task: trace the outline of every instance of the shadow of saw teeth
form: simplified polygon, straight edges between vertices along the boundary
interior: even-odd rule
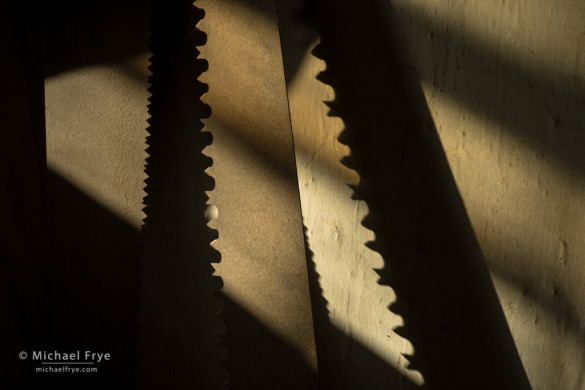
[[[355,289],[337,304],[347,312],[334,313],[332,296],[327,296],[326,275],[318,268],[331,313],[341,319],[342,330],[356,339],[364,336],[358,333],[362,324],[369,324],[367,346],[382,357],[388,351],[378,332],[386,329],[389,341],[401,338],[409,343],[410,350],[396,349],[402,360],[384,359],[408,380],[397,384],[397,389],[423,385],[428,388],[492,388],[525,389],[530,388],[484,259],[455,181],[434,121],[416,75],[409,67],[408,46],[404,45],[401,19],[387,1],[364,2],[358,7],[350,0],[320,0],[310,2],[316,8],[313,19],[322,41],[312,53],[326,62],[327,70],[317,77],[334,89],[335,99],[328,99],[329,116],[342,118],[345,129],[341,134],[334,134],[340,142],[351,148],[351,153],[341,160],[344,165],[359,172],[359,182],[353,182],[355,205],[349,208],[361,219],[346,229],[328,213],[330,241],[344,243],[350,235],[364,235],[356,241],[368,248],[368,259],[361,268],[343,269],[344,256],[334,258],[337,267],[330,269],[340,277],[364,289]],[[360,253],[357,245],[338,252],[350,259]],[[318,174],[313,182],[322,186],[332,175]],[[340,175],[333,164],[324,164],[319,168]],[[314,236],[309,235],[318,266],[318,252]],[[384,318],[395,314],[400,316],[389,327]],[[387,297],[395,303],[380,312],[376,306],[389,304]],[[394,296],[379,295],[381,290],[391,288]],[[339,186],[339,191],[325,191],[332,197],[344,194]],[[383,372],[371,370],[373,374],[387,382]],[[354,313],[363,313],[357,322],[351,323]],[[357,362],[358,355],[350,349],[348,355]],[[295,77],[299,79],[303,65],[301,61]],[[485,367],[490,367],[491,376],[485,377]],[[371,288],[372,283],[380,284],[380,288]],[[339,210],[338,215],[345,215],[348,211]],[[317,158],[311,164],[317,169]],[[374,389],[378,384],[369,382]]]
[[[220,261],[220,254],[209,244],[217,238],[217,232],[208,226],[208,222],[217,212],[208,202],[207,192],[215,187],[214,180],[206,172],[213,161],[201,152],[212,142],[211,134],[203,130],[202,119],[210,116],[210,108],[199,100],[208,87],[197,79],[207,68],[207,61],[198,58],[199,52],[196,47],[205,44],[206,35],[195,27],[205,13],[193,5],[192,1],[167,2],[162,0],[152,0],[151,75],[148,148],[145,208],[143,262],[139,338],[138,336],[136,380],[139,388],[192,388],[222,389],[227,380],[227,372],[220,366],[228,354],[221,345],[220,334],[224,333],[224,326],[218,315],[223,306],[216,294],[222,284],[221,278],[214,276],[213,264]]]
[[[376,387],[380,381],[397,382],[404,386],[403,382],[410,382],[408,386],[417,387],[424,384],[423,375],[409,364],[414,352],[414,347],[407,337],[395,331],[405,322],[398,312],[388,310],[389,306],[397,299],[396,293],[391,286],[379,283],[380,279],[375,270],[383,268],[385,261],[381,253],[371,248],[369,243],[376,240],[374,232],[364,221],[373,218],[362,192],[367,186],[367,180],[360,176],[359,157],[350,146],[351,133],[343,117],[343,107],[339,106],[328,70],[324,69],[315,78],[329,88],[329,94],[334,96],[329,100],[323,100],[323,104],[327,107],[327,115],[332,124],[329,129],[337,140],[336,153],[339,157],[337,169],[342,180],[330,184],[329,190],[336,193],[334,209],[343,210],[337,218],[330,218],[330,233],[332,244],[340,250],[340,256],[336,256],[336,267],[344,268],[347,280],[342,283],[343,277],[336,282],[349,286],[344,304],[337,299],[337,305],[329,298],[328,310],[330,319],[333,325],[347,335],[348,343],[364,344],[376,357],[371,365],[363,363],[354,365],[359,370],[366,369],[369,385]],[[314,47],[311,54],[325,65],[336,66],[334,61],[327,62],[327,37]],[[314,234],[324,234],[323,230],[314,220],[310,227]],[[332,294],[335,282],[331,281],[328,286],[323,282],[324,292]],[[333,251],[320,249],[316,259],[319,264],[319,255],[326,257]],[[348,347],[348,353],[357,355],[353,358],[357,361],[359,349]],[[322,259],[322,267],[317,266],[320,274],[327,274],[323,267],[328,267]],[[357,303],[365,300],[369,302],[377,302],[377,305],[365,305]],[[379,365],[378,359],[384,361],[386,366],[376,370]],[[345,383],[353,383],[349,378]],[[311,202],[320,202],[317,198]],[[347,186],[345,191],[341,185]],[[372,342],[372,337],[378,341]],[[334,122],[333,119],[342,119]]]
[[[380,253],[371,249],[367,243],[376,239],[374,231],[361,223],[371,214],[368,205],[360,192],[365,186],[357,153],[350,146],[352,133],[347,121],[348,105],[339,105],[338,92],[339,59],[336,54],[342,51],[345,61],[356,61],[332,27],[331,17],[321,2],[305,2],[301,0],[285,0],[279,3],[279,21],[287,79],[287,86],[294,139],[303,217],[306,230],[307,259],[309,263],[312,301],[315,321],[320,388],[325,389],[375,389],[385,386],[403,389],[420,387],[424,382],[422,374],[410,367],[408,356],[414,353],[413,343],[393,330],[404,323],[402,316],[388,310],[388,306],[397,299],[395,290],[388,285],[379,284],[380,279],[375,270],[384,266],[385,260]]]

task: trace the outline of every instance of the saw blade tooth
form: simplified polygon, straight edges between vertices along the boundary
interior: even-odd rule
[[[209,116],[210,108],[199,99],[209,88],[198,78],[207,68],[207,62],[195,47],[205,43],[205,34],[195,26],[205,13],[188,1],[170,2],[163,0],[151,0],[150,78],[148,127],[144,208],[145,217],[142,231],[144,238],[139,337],[137,347],[136,382],[149,387],[172,388],[189,387],[211,389],[223,389],[228,375],[222,366],[226,353],[219,335],[225,332],[225,326],[218,316],[224,306],[217,293],[222,286],[222,280],[215,273],[214,264],[221,260],[221,254],[210,244],[217,239],[217,231],[208,226],[210,218],[218,213],[209,207],[207,193],[214,188],[214,178],[206,172],[214,161],[202,152],[212,140],[204,129],[202,119]]]

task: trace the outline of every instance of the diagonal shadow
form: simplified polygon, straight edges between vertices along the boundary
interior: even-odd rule
[[[47,307],[50,314],[49,337],[47,343],[47,350],[68,351],[86,350],[111,353],[112,360],[99,366],[99,373],[75,375],[39,373],[34,375],[39,384],[51,384],[68,388],[92,386],[99,388],[114,384],[129,388],[132,384],[136,322],[136,310],[138,303],[140,233],[103,209],[101,205],[90,199],[57,174],[49,171],[48,182],[49,236],[51,251],[51,265],[49,277],[50,292]]]
[[[573,128],[580,123],[581,113],[574,101],[582,102],[585,98],[585,84],[575,77],[571,86],[564,85],[558,76],[544,71],[531,71],[509,60],[503,59],[475,37],[458,35],[452,32],[441,22],[426,15],[413,7],[402,7],[399,12],[402,18],[411,19],[421,28],[415,30],[416,35],[409,38],[412,45],[426,47],[432,41],[434,46],[442,50],[418,50],[428,56],[432,53],[464,53],[457,58],[448,57],[448,61],[455,62],[459,72],[454,85],[447,85],[440,75],[445,72],[434,69],[437,59],[425,57],[419,70],[421,78],[436,84],[448,96],[462,106],[491,121],[502,125],[518,138],[567,169],[581,175],[585,170],[578,145],[583,144],[583,132],[566,131],[565,126],[570,123]],[[68,0],[59,0],[55,2],[41,4],[45,21],[46,52],[51,54],[54,60],[47,64],[46,73],[48,77],[70,70],[90,65],[124,61],[130,57],[144,53],[143,45],[145,32],[139,22],[148,11],[147,0],[132,0],[121,2],[113,0],[91,0],[83,2]],[[233,0],[267,16],[268,12],[252,0]],[[287,70],[292,80],[303,57],[298,56],[292,59]],[[533,127],[525,126],[528,117],[536,123],[552,123],[553,125],[535,132]],[[501,94],[509,94],[511,101],[505,100],[502,104],[493,105]],[[554,103],[568,98],[562,108]]]
[[[131,57],[145,53],[148,34],[144,21],[148,20],[149,6],[148,0],[127,0],[123,1],[109,0],[88,0],[84,1],[66,0],[57,0],[52,2],[44,2],[37,6],[42,9],[44,22],[43,26],[46,45],[45,52],[50,58],[45,67],[45,76],[49,77],[65,72],[92,65],[110,63],[120,63]]]
[[[418,387],[409,381],[394,368],[354,338],[340,330],[331,322],[328,309],[328,303],[321,287],[311,246],[306,227],[304,226],[305,244],[309,283],[316,334],[316,342],[319,376],[319,390],[349,389],[379,389],[383,388],[402,389],[413,389]],[[346,359],[351,359],[351,361],[340,364],[339,358]],[[347,369],[348,365],[351,369]]]
[[[49,334],[43,347],[48,350],[67,351],[88,350],[111,354],[112,360],[99,366],[97,373],[77,375],[52,373],[34,373],[31,380],[44,385],[49,384],[66,388],[102,388],[113,385],[132,388],[135,354],[140,258],[141,235],[80,192],[58,175],[50,172],[48,180],[49,239],[51,252],[47,309],[50,313]],[[43,15],[43,22],[39,27],[44,32],[45,77],[86,66],[111,61],[120,61],[124,58],[145,51],[148,11],[147,3],[142,0],[123,2],[99,1],[91,0],[83,3],[60,0],[53,3],[37,4]]]
[[[23,367],[24,375],[6,389],[52,387],[67,389],[141,388],[159,388],[155,377],[152,383],[133,383],[131,369],[137,359],[139,365],[146,356],[131,348],[136,338],[137,279],[141,273],[137,265],[140,233],[55,173],[49,172],[51,226],[54,230],[51,239],[54,251],[60,254],[59,264],[52,270],[51,297],[45,306],[52,314],[50,347],[54,349],[71,348],[76,351],[80,346],[112,352],[112,362],[99,366],[100,372],[89,374],[34,374],[35,365]],[[235,319],[226,337],[237,353],[233,358],[236,388],[246,390],[269,389],[295,389],[295,372],[287,372],[288,367],[294,367],[311,375],[315,375],[295,348],[276,334],[238,303],[236,298],[222,294],[229,317]],[[201,348],[206,342],[202,333],[192,335],[179,335],[187,345],[190,338],[197,337],[197,347],[190,346],[201,364],[206,365],[213,357]],[[166,299],[165,289],[171,289],[173,284],[189,279],[193,285],[202,277],[190,274],[168,282],[157,292]],[[168,324],[184,321],[184,315],[171,307],[166,318]],[[183,388],[186,383],[180,383],[176,379],[165,376],[166,389]],[[195,297],[188,300],[189,309],[198,320],[203,320],[196,311]],[[255,350],[245,350],[237,346],[243,341],[247,345],[252,342]],[[153,342],[167,348],[164,334],[159,334],[164,340]],[[26,363],[18,361],[15,370]],[[282,380],[280,384],[266,379]],[[196,365],[189,369],[198,370]]]
[[[220,316],[228,326],[226,333],[223,340],[229,351],[229,357],[225,365],[231,377],[227,388],[241,390],[270,390],[274,389],[285,390],[307,389],[307,384],[316,383],[317,373],[308,365],[300,352],[292,345],[270,330],[268,326],[257,319],[236,302],[238,297],[231,297],[222,292],[221,297],[225,304],[224,309]]]
[[[541,160],[548,161],[577,177],[585,176],[585,163],[581,151],[585,142],[585,117],[581,108],[585,102],[585,82],[580,76],[578,68],[572,69],[573,74],[556,73],[543,66],[533,67],[502,54],[507,50],[498,51],[495,43],[490,45],[480,41],[480,37],[455,31],[449,24],[432,17],[415,6],[407,5],[397,10],[402,26],[413,22],[417,27],[408,31],[413,33],[403,40],[415,48],[421,57],[417,64],[416,72],[422,80],[433,84],[438,92],[452,100],[464,110],[497,126],[534,151]],[[551,18],[550,24],[544,27],[557,34],[561,34],[554,26]],[[569,65],[571,60],[567,58],[562,61]],[[533,58],[533,62],[538,62],[538,58]],[[571,12],[567,9],[560,12]],[[568,5],[558,5],[562,8]]]
[[[371,264],[380,257],[364,246],[360,238],[368,234],[365,228],[356,226],[363,204],[351,198],[351,192],[341,189],[347,177],[354,177],[339,161],[341,153],[334,151],[338,133],[342,128],[340,121],[325,119],[323,109],[313,107],[332,93],[312,75],[325,65],[322,61],[306,58],[306,46],[315,47],[315,41],[318,37],[316,29],[308,25],[316,10],[303,7],[302,2],[292,0],[279,2],[279,25],[283,50],[297,155],[301,178],[300,184],[303,202],[306,256],[310,282],[319,371],[319,384],[321,389],[342,389],[417,388],[424,380],[421,374],[406,367],[400,353],[409,343],[393,334],[390,323],[397,323],[396,316],[386,311],[385,303],[390,301],[386,287],[367,285],[377,280]],[[306,73],[298,76],[303,80],[299,85],[291,71],[302,62]],[[333,189],[332,179],[339,183],[337,191]],[[318,274],[317,265],[324,271]],[[335,322],[339,323],[343,330],[335,326]],[[369,348],[360,342],[369,343]],[[314,255],[312,248],[319,254]]]
[[[211,164],[211,160],[202,154],[202,150],[211,142],[211,134],[203,131],[201,119],[209,116],[210,109],[198,100],[207,88],[196,79],[206,68],[206,62],[198,59],[196,46],[205,43],[205,35],[196,29],[196,24],[203,16],[203,12],[193,6],[192,1],[169,2],[152,0],[152,14],[151,67],[152,71],[148,147],[145,213],[143,261],[136,378],[139,388],[177,388],[192,387],[210,389],[222,388],[228,377],[220,364],[225,358],[225,350],[221,348],[219,335],[223,330],[223,325],[217,316],[223,306],[215,294],[221,286],[221,279],[213,275],[212,263],[219,262],[221,256],[209,245],[217,236],[216,232],[208,227],[205,211],[208,198],[205,192],[214,188],[214,180],[204,172]]]
[[[341,88],[344,89],[344,87],[346,91],[352,91],[359,88],[354,85],[349,86],[343,87]],[[375,184],[379,184],[384,182],[385,181],[380,178],[376,181],[377,180],[372,180],[372,183]],[[356,68],[358,68],[357,64],[348,64],[348,68],[358,69]],[[385,216],[386,217],[391,216],[390,213],[391,212],[385,212],[384,214],[383,212],[384,218],[381,218],[386,220]],[[408,196],[404,195],[401,195],[401,197],[396,197],[399,199],[408,199]],[[398,218],[398,220],[402,220],[404,219],[404,215],[400,214],[397,215],[402,218]],[[360,123],[360,120],[354,118],[353,124],[354,123]],[[435,188],[435,190],[437,186],[428,186],[424,188]],[[364,50],[363,48],[358,48],[358,53]],[[428,196],[425,198],[427,202],[431,202],[431,201],[427,199],[431,197],[429,196]],[[381,207],[384,207],[384,202],[382,201],[380,201]],[[448,234],[444,233],[446,234],[441,234],[441,236],[448,236]],[[380,229],[379,231],[384,233],[384,229]],[[348,79],[348,80],[352,80],[354,75],[353,76]],[[338,85],[342,83],[339,80],[338,79]],[[362,96],[365,94],[361,93],[363,94],[358,94],[358,96]],[[440,223],[436,223],[435,227],[436,226],[439,225],[440,227]],[[370,194],[369,195],[370,197],[374,197],[374,195]],[[432,169],[428,171],[433,173],[433,169]],[[367,192],[363,187],[361,190]],[[357,76],[358,79],[364,76]],[[364,35],[364,32],[360,32],[360,34]],[[396,148],[392,149],[389,150],[396,150]],[[413,142],[414,141],[410,141],[412,145]],[[78,225],[80,226],[84,226],[83,223],[82,225]],[[356,144],[359,144],[359,142],[356,142]],[[415,206],[411,205],[411,208]],[[439,217],[435,217],[436,220]],[[115,232],[118,229],[114,229]],[[383,223],[388,223],[386,222],[380,222]],[[417,353],[419,352],[417,348]],[[441,215],[444,216],[444,213]],[[452,180],[451,178],[451,182],[452,184]],[[413,143],[416,144],[416,142]],[[366,166],[368,165],[366,164],[365,164]],[[436,181],[439,182],[439,180]],[[366,195],[363,196],[366,197]],[[408,204],[408,203],[409,202],[405,203]],[[429,278],[428,275],[427,278]],[[465,365],[462,366],[465,367]],[[352,99],[347,99],[350,100]],[[387,219],[390,220],[392,219]],[[445,256],[448,257],[450,256]],[[366,109],[365,111],[367,111]],[[364,121],[363,119],[362,121]],[[404,165],[406,165],[405,163]],[[440,187],[439,185],[438,187]],[[383,186],[382,188],[384,188]],[[448,201],[447,203],[449,203]],[[386,230],[388,230],[387,228]],[[450,278],[449,280],[451,280]],[[347,104],[346,105],[347,107]],[[351,118],[351,115],[350,116]],[[440,172],[440,169],[439,170]],[[439,189],[440,191],[440,188]],[[378,234],[378,231],[377,232]]]
[[[470,113],[500,127],[534,151],[540,159],[559,167],[577,177],[583,177],[585,170],[585,164],[581,156],[581,147],[585,142],[583,127],[583,111],[580,107],[585,101],[585,84],[576,71],[573,75],[557,74],[541,67],[529,67],[511,58],[505,58],[492,46],[488,45],[477,36],[465,35],[438,18],[434,18],[412,4],[403,3],[398,12],[400,17],[394,26],[415,25],[406,37],[401,30],[394,35],[400,38],[401,46],[397,52],[417,52],[420,59],[417,63],[417,69],[410,68],[423,80],[434,85],[439,92]],[[287,77],[293,81],[301,62],[302,56],[297,56],[288,62]],[[359,52],[359,47],[347,47],[349,61],[362,62],[365,70],[370,59],[357,57],[350,53]],[[368,15],[359,16],[357,11],[355,25],[347,28],[353,32],[365,24]],[[375,41],[382,39],[390,32],[384,31],[381,36],[369,35],[369,39]],[[410,58],[404,58],[404,66],[413,64]],[[553,24],[544,27],[556,32]],[[247,5],[250,0],[239,0]],[[412,49],[406,49],[404,45],[410,45]],[[305,49],[310,42],[306,41]],[[452,77],[456,69],[456,77]]]
[[[337,99],[330,103],[331,115],[341,117],[347,127],[338,140],[351,148],[352,154],[342,162],[360,173],[362,183],[355,189],[355,197],[367,202],[370,212],[362,224],[376,233],[376,241],[366,244],[381,254],[386,265],[380,272],[380,284],[391,286],[397,294],[397,300],[390,309],[405,318],[405,327],[396,331],[414,344],[415,351],[410,368],[419,370],[425,378],[425,388],[490,388],[525,389],[530,388],[497,297],[419,86],[399,55],[391,26],[397,22],[387,2],[375,1],[356,7],[349,1],[323,1],[310,5],[306,14],[322,39],[313,54],[326,62],[327,70],[319,76],[319,80],[334,87]]]

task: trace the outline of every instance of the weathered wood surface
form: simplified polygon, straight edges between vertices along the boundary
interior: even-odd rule
[[[585,302],[583,244],[585,114],[584,6],[579,0],[558,3],[395,0],[354,4],[347,1],[311,2],[315,8],[299,13],[294,1],[277,1],[302,208],[307,239],[321,389],[328,389],[441,388],[585,389]],[[28,344],[38,348],[45,329],[52,329],[46,348],[101,348],[121,359],[103,370],[105,380],[123,372],[123,381],[131,382],[139,276],[139,254],[147,96],[146,3],[140,1],[63,4],[51,9],[46,62],[49,238],[52,243],[51,278],[40,265],[46,256],[44,175],[39,45],[33,24],[14,26],[28,12],[14,17],[2,2],[3,71],[7,75],[1,108],[4,123],[2,199],[8,210],[2,244],[2,338],[7,342],[1,363],[17,376],[30,370],[13,354]],[[203,75],[212,116],[204,122],[215,138],[204,153],[213,158],[214,191],[208,193],[220,214],[211,224],[220,234],[215,246],[223,255],[215,273],[223,278],[225,342],[232,388],[315,388],[316,368],[296,176],[275,10],[272,1],[203,1],[208,44],[201,49],[210,69]],[[193,144],[161,140],[151,201],[156,201],[148,265],[144,335],[139,364],[138,379],[155,387],[171,372],[177,383],[203,383],[221,387],[226,376],[217,363],[226,358],[216,335],[224,330],[215,317],[221,306],[211,293],[219,287],[209,265],[218,255],[207,249],[214,234],[205,229],[205,190],[212,187],[200,168],[210,165],[197,150],[206,145],[205,137],[194,136]],[[197,131],[202,113],[189,110],[198,97],[188,86],[189,71],[173,75],[176,95],[169,90],[156,126],[165,134],[166,126]],[[176,182],[164,181],[170,167],[195,166],[172,175]],[[28,314],[15,318],[13,297]],[[173,268],[161,263],[181,257],[183,265]],[[49,279],[50,302],[39,301]],[[51,307],[51,318],[42,318],[45,308]],[[331,111],[322,101],[336,100]],[[194,345],[205,338],[207,349]],[[192,175],[192,187],[181,191]]]
[[[476,235],[489,268],[521,358],[533,389],[585,389],[585,241],[584,197],[585,190],[585,60],[583,56],[585,4],[578,0],[562,2],[554,5],[544,2],[430,2],[401,0],[392,2],[401,21],[402,36],[423,89]]]
[[[339,338],[361,344],[408,380],[396,386],[416,387],[420,378],[431,388],[481,388],[527,388],[526,376],[533,389],[584,389],[585,352],[583,235],[584,121],[583,4],[575,0],[553,7],[542,2],[432,2],[413,0],[396,0],[357,4],[329,2],[324,14],[338,26],[338,35],[327,34],[327,27],[309,11],[293,12],[297,25],[286,24],[287,2],[281,2],[281,29],[304,218],[308,231],[308,240],[329,314],[316,329],[319,363],[323,380],[332,381],[334,367],[352,367],[354,376],[367,369],[381,381],[398,380],[358,359],[356,351],[346,347],[349,359],[340,359],[323,329],[327,320],[343,333]],[[364,223],[376,233],[376,242],[413,244],[411,248],[388,252],[375,243],[372,247],[413,260],[418,264],[406,280],[428,296],[390,308],[405,314],[406,330],[403,340],[390,331],[402,321],[384,310],[393,293],[378,286],[370,270],[383,262],[396,272],[397,256],[380,256],[362,245],[373,237],[359,222],[370,211]],[[454,310],[461,302],[437,302],[436,318],[427,318],[431,326],[416,324],[425,318],[416,314],[427,301],[477,276],[484,281],[475,302],[485,308]],[[342,184],[356,184],[358,176],[338,162],[349,150],[335,140],[345,126],[341,141],[352,147],[352,155],[343,161],[358,172],[362,183],[356,196],[367,203],[350,200],[351,191]],[[492,327],[490,352],[479,347],[484,344],[463,328],[459,337],[452,333],[462,322],[475,326],[479,337]],[[431,133],[413,142],[417,119],[395,110],[417,113]],[[416,378],[397,354],[410,348],[421,376]],[[449,275],[420,261],[426,255],[448,268],[459,255]],[[402,176],[387,170],[396,154],[402,154]],[[415,223],[389,202],[402,199],[403,209],[414,208]],[[390,284],[399,303],[406,293],[399,278]],[[392,235],[380,236],[391,223],[403,224]],[[386,134],[406,126],[413,126],[394,139]],[[330,118],[321,101],[334,100]],[[432,269],[444,286],[423,275]],[[440,143],[429,149],[423,145],[438,135]],[[394,194],[411,192],[412,202]],[[314,28],[299,34],[302,23]],[[477,274],[466,268],[475,261]],[[502,383],[492,382],[494,375],[500,375]],[[489,291],[494,283],[498,300]],[[393,51],[383,46],[393,40]],[[509,348],[512,337],[517,350]],[[429,346],[439,347],[435,356]],[[483,280],[489,270],[491,282]],[[443,183],[430,185],[438,177]],[[466,338],[471,348],[461,345]],[[371,389],[384,385],[370,383]]]

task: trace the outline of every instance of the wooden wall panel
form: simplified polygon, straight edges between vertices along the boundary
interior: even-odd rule
[[[320,368],[351,367],[356,376],[368,367],[381,382],[397,381],[396,387],[417,387],[423,380],[429,388],[485,387],[481,366],[489,376],[502,375],[498,388],[583,388],[583,285],[582,221],[584,117],[583,4],[574,0],[552,7],[544,2],[497,2],[391,0],[362,5],[345,2],[314,2],[301,8],[293,2],[280,2],[280,21],[303,210],[308,239],[325,302],[319,304],[327,309],[316,329]],[[481,279],[485,296],[474,304],[485,305],[473,313],[456,301],[438,302],[437,319],[427,318],[430,326],[421,328],[416,311],[454,285]],[[361,344],[399,374],[387,377],[369,363],[341,359],[323,330],[332,324],[343,334],[339,339]],[[384,264],[392,269],[411,253],[417,253],[409,263],[417,265],[408,279],[415,290],[429,292],[422,302],[409,301],[399,306],[409,290],[402,288],[399,276],[383,290],[370,270]],[[476,344],[476,352],[454,354],[468,331],[460,329],[459,340],[435,329],[442,326],[455,328],[476,314],[478,335],[493,326],[492,342],[501,344],[491,352],[479,348],[478,340],[470,338],[468,345]],[[435,271],[445,284],[433,293],[432,279],[425,279],[424,256],[435,256],[435,262],[449,268],[458,251],[462,258],[448,275]],[[384,309],[388,302],[397,300],[389,309],[403,315],[407,330],[398,330],[403,340],[390,331],[402,321]],[[383,249],[378,243],[409,242],[414,246],[394,252]],[[411,192],[416,221],[400,215],[411,207],[409,199],[395,194]],[[390,168],[397,152],[401,157],[402,176]],[[413,141],[419,125],[430,129],[421,141]],[[393,221],[403,226],[390,235],[380,236]],[[437,346],[437,360],[424,361],[431,356],[429,345]],[[321,380],[334,381],[334,375],[323,370]],[[441,142],[430,148],[424,146],[433,136]],[[412,363],[419,376],[405,368],[406,359]],[[355,349],[345,347],[345,356],[358,356]],[[442,180],[441,189],[429,184],[435,178]],[[402,210],[390,202],[402,198]],[[507,365],[496,367],[493,361],[503,359]],[[391,138],[390,132],[402,132],[402,138]],[[469,264],[476,264],[479,273],[470,272]],[[494,353],[493,359],[474,355]],[[345,183],[353,186],[354,201]],[[422,167],[426,179],[417,178]],[[453,319],[440,319],[448,311]],[[370,382],[371,389],[384,385]],[[459,227],[448,233],[449,225]]]

